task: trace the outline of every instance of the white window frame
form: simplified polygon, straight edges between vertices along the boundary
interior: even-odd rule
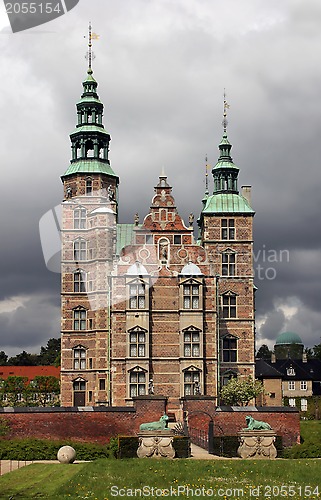
[[[301,380],[300,383],[300,390],[302,390],[306,391],[307,389],[307,381],[303,380]]]
[[[295,388],[295,381],[288,381],[288,390],[291,391],[293,390],[294,392]]]

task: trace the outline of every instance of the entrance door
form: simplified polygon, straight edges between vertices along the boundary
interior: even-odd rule
[[[75,381],[73,385],[74,397],[74,406],[85,406],[86,404],[86,382],[84,381]]]

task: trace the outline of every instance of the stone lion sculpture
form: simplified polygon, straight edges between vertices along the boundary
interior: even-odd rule
[[[160,417],[159,421],[152,422],[146,423],[142,423],[140,426],[140,431],[146,431],[163,430],[167,429],[168,422],[169,418],[165,413],[164,415]]]
[[[245,419],[247,424],[247,428],[245,429],[252,430],[271,430],[271,426],[267,423],[262,421],[255,420],[252,416],[246,416]]]

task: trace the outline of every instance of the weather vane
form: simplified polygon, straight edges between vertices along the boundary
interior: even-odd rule
[[[208,158],[206,153],[205,160],[205,189],[206,187],[205,193],[207,194],[209,193],[208,186]]]
[[[98,34],[92,32],[92,27],[91,22],[89,22],[88,41],[88,51],[86,55],[86,59],[88,60],[88,64],[89,70],[92,70],[92,62],[95,58],[95,55],[92,49],[92,42],[93,40],[97,40],[99,39],[99,35],[96,35]]]
[[[224,133],[226,133],[227,125],[228,125],[227,114],[227,109],[231,108],[230,107],[226,100],[226,93],[224,88],[224,94],[223,115],[223,119],[222,124],[224,129]]]

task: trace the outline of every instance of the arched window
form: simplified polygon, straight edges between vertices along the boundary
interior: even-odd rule
[[[87,241],[83,239],[79,238],[74,241],[74,259],[76,262],[81,261],[83,261],[87,259]]]
[[[86,196],[92,196],[93,192],[93,182],[91,178],[87,178],[86,181]]]
[[[74,210],[74,229],[85,229],[86,227],[86,209],[82,208],[78,208]]]
[[[161,238],[158,242],[158,258],[161,262],[166,264],[169,260],[169,253],[170,249],[169,240],[166,238]]]
[[[84,307],[80,307],[73,310],[73,330],[78,331],[87,329],[87,311]]]

